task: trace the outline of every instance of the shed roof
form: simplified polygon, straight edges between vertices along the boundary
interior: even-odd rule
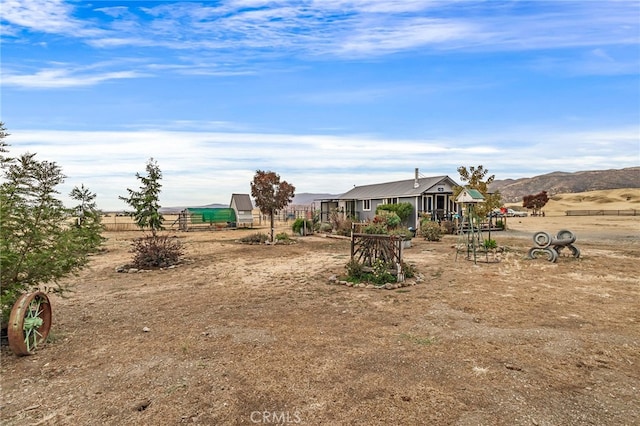
[[[250,198],[249,194],[232,194],[231,205],[235,200],[235,205],[237,210],[242,211],[250,211],[254,208]]]
[[[440,183],[449,183],[452,187],[458,184],[446,175],[444,176],[439,176],[420,178],[417,181],[419,185],[415,186],[416,180],[413,179],[375,184],[354,187],[354,188],[338,197],[338,199],[348,200],[359,199],[374,199],[396,197],[406,197],[419,196],[433,188]]]
[[[465,188],[459,195],[456,199],[456,202],[461,203],[473,203],[484,202],[485,198],[481,192],[475,189]]]

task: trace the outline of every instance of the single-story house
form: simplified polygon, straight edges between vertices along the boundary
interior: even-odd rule
[[[360,186],[355,187],[349,191],[333,199],[320,200],[322,221],[327,223],[333,211],[359,222],[370,220],[374,218],[377,207],[382,204],[389,204],[410,203],[414,208],[413,214],[407,219],[406,226],[418,229],[421,215],[426,214],[436,220],[451,219],[458,211],[459,207],[453,195],[453,190],[458,184],[448,176],[419,177],[419,170],[415,168],[415,175],[414,179]]]
[[[236,215],[236,223],[238,227],[242,226],[246,226],[253,227],[253,205],[250,198],[249,194],[233,194],[230,203],[230,207],[235,211]]]

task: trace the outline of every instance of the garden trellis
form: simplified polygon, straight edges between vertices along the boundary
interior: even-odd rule
[[[397,276],[397,282],[404,282],[404,264],[402,259],[403,243],[404,238],[396,235],[384,235],[357,233],[352,232],[351,239],[351,260],[361,264],[365,269],[373,268],[376,263],[380,262],[388,266],[391,273]]]

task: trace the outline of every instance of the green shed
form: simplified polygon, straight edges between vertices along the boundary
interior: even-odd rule
[[[219,225],[231,226],[232,227],[236,226],[236,214],[234,209],[230,208],[187,208],[180,213],[180,230],[187,231],[191,228],[202,228],[203,225],[209,228]]]

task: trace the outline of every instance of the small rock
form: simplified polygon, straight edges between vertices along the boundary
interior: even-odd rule
[[[150,328],[145,326],[146,327],[143,327],[142,331],[146,333],[146,332],[150,332]]]
[[[128,273],[137,273],[138,271],[138,269],[136,268],[130,268],[128,271]]]

